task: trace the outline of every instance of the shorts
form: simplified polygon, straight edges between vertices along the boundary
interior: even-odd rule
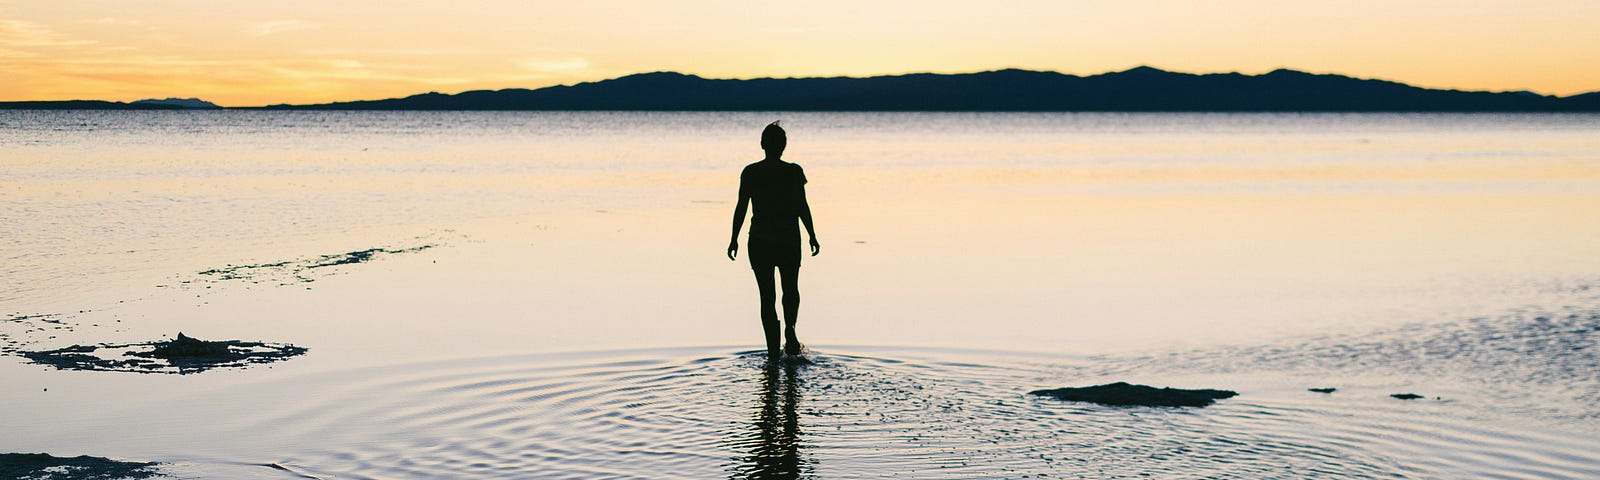
[[[769,238],[758,238],[752,237],[747,240],[748,258],[752,269],[769,269],[773,267],[798,267],[801,262],[801,240],[797,234],[790,241],[781,240],[775,241]]]

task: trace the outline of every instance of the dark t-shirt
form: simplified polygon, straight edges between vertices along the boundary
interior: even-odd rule
[[[803,186],[807,182],[803,170],[799,165],[778,160],[764,160],[746,166],[741,174],[740,189],[741,198],[748,196],[753,204],[753,217],[751,221],[750,237],[753,242],[757,240],[787,243],[797,243],[800,237],[798,222],[804,200]]]

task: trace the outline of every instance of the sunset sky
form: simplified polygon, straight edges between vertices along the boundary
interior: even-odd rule
[[[228,106],[383,98],[419,93],[545,86],[603,79],[632,73],[668,70],[721,78],[864,75],[916,72],[966,72],[1015,67],[1088,75],[1143,65],[1184,72],[1265,72],[1279,67],[1399,81],[1422,86],[1479,90],[1526,90],[1563,96],[1600,89],[1600,0],[1488,1],[1405,0],[1317,2],[1285,0],[965,1],[617,1],[545,2],[514,0],[435,2],[400,1],[0,0],[0,100],[99,99],[125,101],[156,97],[198,97]]]

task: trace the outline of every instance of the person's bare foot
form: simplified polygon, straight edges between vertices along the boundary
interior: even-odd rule
[[[791,356],[797,356],[803,354],[805,350],[804,346],[797,338],[792,329],[787,332],[784,349],[784,353]]]

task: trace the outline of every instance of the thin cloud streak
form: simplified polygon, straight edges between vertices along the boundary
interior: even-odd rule
[[[321,25],[303,21],[302,20],[275,20],[255,23],[250,28],[251,33],[257,36],[265,36],[288,32],[314,29],[321,28]]]
[[[17,20],[0,20],[0,44],[9,47],[57,47],[90,45],[98,43],[97,41],[73,39],[46,26],[30,22]]]
[[[466,53],[468,50],[445,48],[318,48],[299,51],[302,55],[315,56],[358,57],[367,56],[433,56],[456,55]]]

